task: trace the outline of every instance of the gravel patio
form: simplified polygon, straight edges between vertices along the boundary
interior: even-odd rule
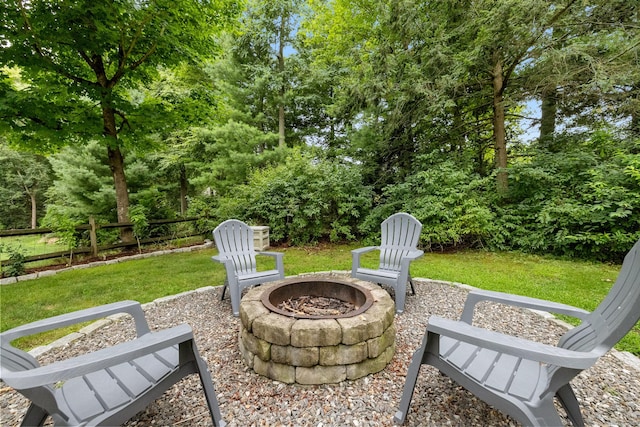
[[[209,365],[223,416],[230,426],[312,426],[316,427],[339,426],[390,426],[401,395],[406,372],[413,352],[420,344],[429,316],[433,314],[458,320],[468,290],[463,287],[424,279],[416,279],[416,295],[407,297],[405,312],[396,317],[396,353],[390,364],[381,372],[353,381],[317,386],[286,385],[256,374],[244,364],[238,348],[239,319],[232,316],[229,298],[219,301],[221,287],[210,287],[158,300],[144,306],[151,329],[160,329],[186,322],[192,326],[199,350]],[[600,359],[596,365],[581,373],[573,382],[586,424],[591,426],[612,425],[623,426],[640,425],[640,362],[632,356],[614,351]],[[517,425],[515,421],[490,407],[430,367],[423,365],[405,426],[450,425],[490,425],[494,426]],[[165,425],[206,426],[212,425],[197,376],[192,375],[176,385],[125,425],[132,426]],[[554,345],[565,329],[562,325],[531,311],[482,303],[476,312],[474,324]],[[39,356],[42,364],[106,346],[134,336],[131,322],[122,319],[109,322],[68,344],[51,348]],[[28,405],[27,400],[0,383],[0,424],[4,426],[18,425]]]

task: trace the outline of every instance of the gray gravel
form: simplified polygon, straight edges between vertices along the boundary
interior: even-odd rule
[[[244,365],[237,345],[239,320],[232,316],[229,298],[219,302],[220,288],[208,288],[146,305],[147,318],[153,330],[188,322],[193,328],[199,350],[209,364],[223,416],[231,426],[312,426],[317,427],[340,426],[390,426],[400,398],[407,368],[413,353],[420,344],[429,316],[434,314],[453,319],[459,318],[467,290],[444,283],[422,280],[416,284],[417,296],[408,296],[405,313],[396,317],[397,349],[394,358],[385,370],[361,379],[333,385],[307,386],[282,384],[256,374]],[[587,425],[627,426],[640,425],[640,371],[637,364],[626,362],[610,352],[595,365],[574,379],[573,384]],[[430,367],[423,366],[416,386],[406,426],[444,425],[518,425],[515,421],[490,407]],[[197,376],[193,375],[180,382],[126,424],[130,426],[169,425],[212,425]],[[562,326],[530,311],[482,303],[476,311],[475,324],[551,344],[555,343],[564,330]],[[117,320],[61,348],[54,348],[38,357],[43,364],[132,338],[133,326],[128,320]],[[27,400],[0,382],[0,424],[4,426],[18,425],[27,407]]]

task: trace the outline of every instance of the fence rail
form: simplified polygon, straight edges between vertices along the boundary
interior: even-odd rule
[[[99,245],[97,238],[97,230],[103,229],[122,228],[131,228],[134,224],[130,222],[124,223],[112,223],[98,224],[91,217],[88,224],[82,224],[75,227],[75,232],[89,231],[89,235],[90,245],[72,248],[62,251],[50,252],[42,254],[32,255],[24,257],[24,263],[64,257],[69,255],[88,254],[95,256],[104,251],[120,248],[146,245],[151,243],[155,243],[182,238],[197,236],[203,234],[194,227],[192,231],[175,234],[157,236],[136,240],[129,242],[121,242],[105,245]],[[35,229],[22,229],[0,230],[0,238],[32,235],[37,234],[41,235],[55,233],[56,230],[49,228],[39,228]],[[191,218],[148,220],[149,227],[196,221],[207,218],[199,217],[189,217]],[[0,261],[0,265],[8,263],[5,261]]]

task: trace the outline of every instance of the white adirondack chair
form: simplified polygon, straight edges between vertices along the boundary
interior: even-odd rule
[[[352,277],[392,287],[395,293],[396,312],[401,314],[404,310],[407,281],[409,282],[413,294],[415,294],[415,289],[410,276],[410,263],[423,255],[423,251],[417,249],[422,225],[415,217],[406,213],[396,213],[387,218],[381,225],[381,246],[371,246],[357,249],[352,251]],[[380,250],[380,261],[378,269],[361,268],[361,255],[374,250]]]
[[[226,278],[220,300],[224,299],[225,291],[229,287],[232,309],[234,316],[239,316],[240,301],[243,289],[252,286],[272,281],[284,279],[283,253],[266,251],[256,252],[254,248],[253,231],[248,225],[241,221],[234,219],[230,219],[221,223],[213,232],[214,240],[220,255],[213,256],[212,260],[222,263],[226,270]],[[276,269],[257,271],[256,255],[264,255],[274,257]]]
[[[407,375],[399,409],[393,420],[399,425],[405,421],[421,364],[431,365],[495,408],[508,414],[524,425],[561,426],[562,421],[554,405],[554,397],[559,399],[573,425],[584,426],[580,407],[570,383],[575,376],[592,365],[630,331],[640,318],[640,240],[626,256],[617,280],[606,297],[593,312],[562,304],[520,296],[480,290],[469,293],[460,321],[431,316],[420,348],[414,353]],[[490,301],[572,316],[582,320],[580,325],[567,331],[555,347],[472,326],[474,307],[479,301]]]
[[[65,314],[14,328],[0,334],[0,379],[29,399],[31,403],[21,425],[43,425],[50,415],[56,426],[101,425],[108,426],[121,425],[156,399],[182,378],[193,373],[198,373],[214,425],[224,426],[214,388],[206,363],[198,353],[190,326],[185,324],[151,333],[139,303],[134,301],[124,301]],[[138,338],[100,350],[42,366],[30,354],[12,346],[11,342],[19,338],[112,315],[119,313],[128,313],[133,317]]]

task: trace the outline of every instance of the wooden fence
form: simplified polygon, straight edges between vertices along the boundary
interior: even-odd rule
[[[90,246],[75,247],[62,251],[58,251],[35,255],[26,256],[23,261],[25,263],[69,256],[71,254],[75,255],[80,254],[90,254],[95,257],[101,252],[114,249],[136,246],[201,235],[203,234],[197,230],[197,227],[192,227],[192,231],[180,233],[181,234],[157,235],[143,239],[126,242],[121,242],[105,245],[99,245],[97,234],[98,229],[128,228],[132,228],[134,223],[115,223],[97,224],[92,217],[88,224],[80,225],[75,227],[76,232],[80,233],[88,231]],[[0,238],[14,236],[22,236],[38,234],[41,235],[55,233],[55,229],[45,228],[38,228],[36,229],[22,229],[0,230]],[[189,222],[194,222],[205,218],[200,217],[194,217],[190,218],[152,220],[148,221],[149,229],[157,228],[158,226]]]

